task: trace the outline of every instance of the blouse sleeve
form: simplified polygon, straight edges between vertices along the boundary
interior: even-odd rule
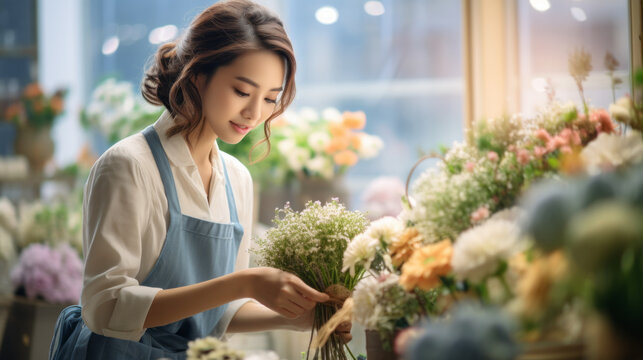
[[[152,302],[160,288],[141,286],[136,278],[140,268],[144,237],[150,212],[150,186],[146,186],[140,166],[136,159],[126,154],[115,151],[108,151],[95,165],[86,184],[83,208],[84,281],[81,299],[83,320],[91,331],[101,335],[123,339],[138,341],[145,331],[143,325]]]

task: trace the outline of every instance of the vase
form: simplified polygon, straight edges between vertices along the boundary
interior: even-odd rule
[[[303,210],[308,201],[319,201],[323,204],[330,201],[335,198],[347,208],[350,208],[350,194],[345,184],[343,177],[339,177],[329,180],[312,177],[300,177],[296,185],[296,199],[295,204],[292,204],[293,209],[297,211]]]
[[[49,347],[53,336],[55,324],[60,313],[68,305],[58,304],[53,304],[37,300],[31,300],[21,296],[15,296],[12,301],[9,310],[6,322],[0,353],[0,359],[27,360],[47,359]]]
[[[291,184],[269,185],[262,184],[259,189],[258,202],[258,208],[257,213],[258,221],[262,224],[270,226],[272,225],[272,221],[275,217],[275,209],[279,208],[280,209],[284,208],[285,204],[288,202],[292,205],[295,200],[295,193]]]
[[[367,360],[397,360],[398,358],[392,350],[385,350],[383,346],[385,344],[382,340],[378,331],[372,330],[365,330]],[[393,341],[391,339],[391,346],[393,345]]]
[[[53,157],[54,147],[54,143],[51,134],[51,127],[47,126],[37,127],[26,126],[22,127],[19,127],[15,143],[15,149],[16,153],[25,156],[29,164],[32,171],[37,174],[41,174],[47,162]]]

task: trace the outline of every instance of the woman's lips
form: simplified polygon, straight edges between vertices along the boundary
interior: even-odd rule
[[[230,122],[235,131],[243,135],[247,134],[251,129],[251,127],[242,125],[232,122]]]

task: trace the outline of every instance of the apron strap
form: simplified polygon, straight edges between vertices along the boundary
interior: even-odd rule
[[[150,147],[157,166],[160,173],[167,199],[171,217],[177,215],[181,214],[180,206],[176,190],[173,176],[166,153],[161,144],[159,136],[152,125],[150,125],[142,132]]]
[[[223,155],[220,155],[220,159],[222,163],[225,177],[225,181],[226,193],[230,215],[230,219],[231,223],[239,223],[236,205],[232,189]]]

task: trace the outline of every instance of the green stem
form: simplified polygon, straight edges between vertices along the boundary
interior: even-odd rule
[[[510,288],[506,280],[505,276],[501,275],[500,274],[499,279],[505,291],[506,300],[509,300],[513,298],[513,293]]]
[[[345,349],[347,350],[353,360],[356,360],[356,358],[350,349],[351,348],[347,345],[349,344],[344,344]]]

